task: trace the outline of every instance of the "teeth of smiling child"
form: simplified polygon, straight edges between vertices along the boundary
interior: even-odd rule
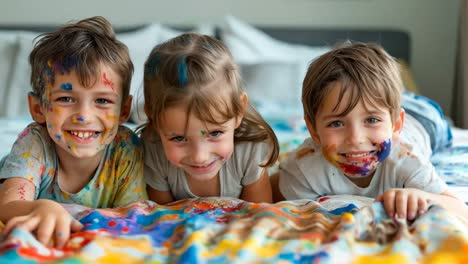
[[[73,135],[78,137],[82,139],[86,139],[91,137],[94,134],[91,132],[83,132],[71,131],[71,135],[72,133]]]
[[[346,154],[347,157],[356,158],[363,157],[368,155],[367,151],[366,153],[354,154]]]

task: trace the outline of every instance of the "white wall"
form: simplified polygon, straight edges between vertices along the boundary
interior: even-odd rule
[[[117,26],[126,25],[136,25],[149,22],[160,22],[170,24],[220,23],[225,14],[231,14],[253,24],[270,25],[292,25],[326,27],[353,27],[378,28],[385,27],[406,30],[411,34],[412,48],[412,68],[417,83],[423,94],[439,102],[448,115],[451,109],[457,37],[458,6],[461,0],[282,0],[166,0],[135,0],[131,1],[117,0],[81,0],[77,1],[51,0],[12,0],[2,2],[0,8],[0,24],[62,24],[68,21],[96,15],[104,16]]]

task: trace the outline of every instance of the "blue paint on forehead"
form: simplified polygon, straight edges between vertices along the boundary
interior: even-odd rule
[[[62,83],[60,87],[60,89],[67,91],[71,91],[72,89],[72,84],[70,83]]]

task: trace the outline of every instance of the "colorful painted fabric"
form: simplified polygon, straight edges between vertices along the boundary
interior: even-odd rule
[[[0,243],[0,263],[31,263],[57,261],[53,263],[282,263],[426,263],[468,263],[468,222],[452,215],[440,207],[432,206],[429,211],[413,222],[389,219],[380,203],[372,203],[359,209],[363,203],[357,199],[346,197],[336,204],[335,197],[322,197],[318,202],[303,200],[284,202],[271,205],[250,203],[235,199],[208,198],[183,200],[167,206],[160,206],[148,201],[137,202],[119,209],[90,209],[78,206],[67,205],[67,209],[78,217],[85,226],[84,231],[73,234],[63,250],[42,246],[31,234],[16,228],[7,239]]]

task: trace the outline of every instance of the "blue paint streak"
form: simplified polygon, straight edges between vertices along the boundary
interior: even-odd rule
[[[384,160],[389,156],[391,148],[391,139],[388,139],[380,144],[380,149],[381,149],[377,154],[378,161],[381,162]]]
[[[178,69],[179,87],[184,87],[187,81],[187,66],[185,60],[185,56],[184,56],[179,59],[178,68]]]
[[[348,204],[348,205],[343,207],[337,208],[331,211],[328,212],[331,214],[336,215],[340,215],[346,212],[353,212],[353,210],[359,209],[358,207],[353,204]]]
[[[62,83],[60,87],[61,89],[67,91],[71,91],[72,89],[72,84],[70,83]]]

